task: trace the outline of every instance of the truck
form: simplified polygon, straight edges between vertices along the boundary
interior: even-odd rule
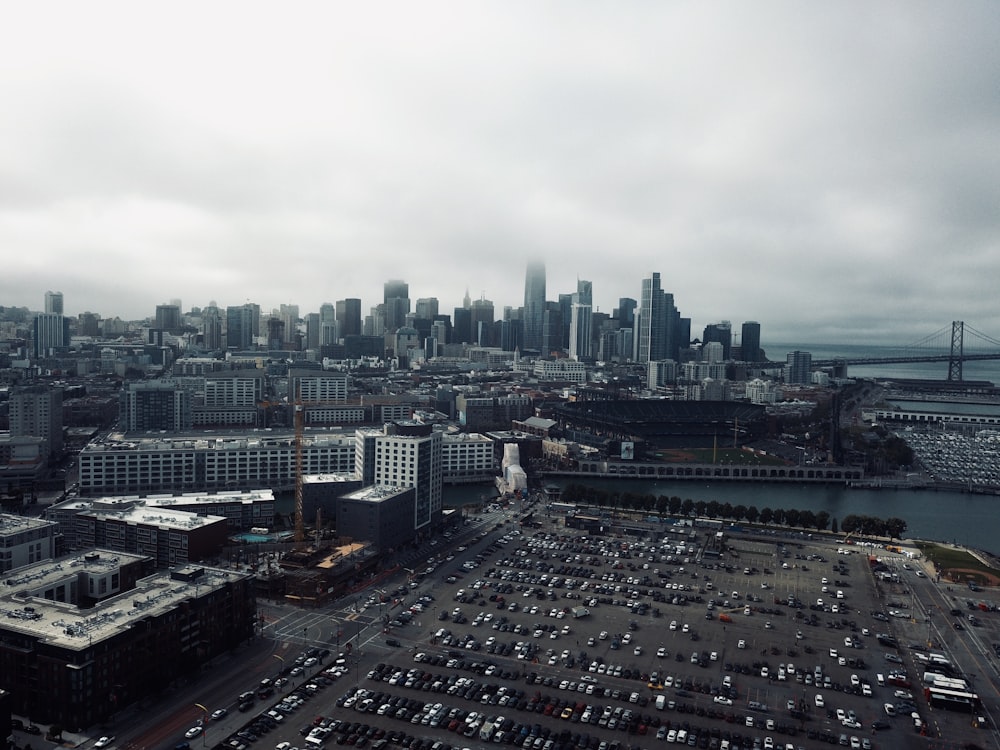
[[[578,619],[589,616],[591,614],[589,609],[581,606],[571,607],[570,613],[574,619]]]
[[[487,720],[481,727],[479,732],[480,740],[486,742],[492,741],[494,735],[497,730],[496,722]]]
[[[655,708],[658,710],[664,710],[666,702],[665,696],[661,695],[657,695],[655,702]]]

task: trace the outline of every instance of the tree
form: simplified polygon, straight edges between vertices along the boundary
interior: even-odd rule
[[[838,528],[838,522],[836,518],[835,517],[831,519],[831,529],[832,533],[836,534],[839,533]]]
[[[760,523],[767,525],[771,525],[774,519],[774,514],[773,510],[769,507],[765,507],[760,510],[759,517]]]
[[[703,500],[697,500],[694,505],[694,509],[696,513],[699,517],[704,517],[707,505],[707,502]]]
[[[673,516],[679,514],[682,504],[682,499],[678,496],[673,496],[670,498],[669,505],[670,512]]]
[[[810,510],[801,510],[799,516],[799,525],[805,528],[814,528],[816,523],[816,517],[814,512]]]
[[[722,506],[718,501],[712,500],[707,504],[706,511],[709,517],[714,518],[719,518]]]
[[[886,520],[885,524],[887,537],[888,535],[890,539],[901,539],[907,528],[907,524],[905,520],[893,517]]]
[[[747,508],[746,512],[746,516],[747,520],[751,523],[756,523],[759,517],[759,511],[755,505],[752,505]]]
[[[684,516],[690,516],[694,506],[694,502],[691,498],[686,498],[682,503],[681,507],[681,511]]]
[[[786,518],[786,525],[791,526],[800,526],[800,520],[801,512],[796,509],[788,509],[785,514]]]
[[[815,520],[814,527],[820,531],[825,530],[830,522],[831,518],[829,513],[825,511],[820,511],[815,514]]]
[[[746,519],[747,509],[745,505],[738,504],[733,507],[733,518],[738,521]]]

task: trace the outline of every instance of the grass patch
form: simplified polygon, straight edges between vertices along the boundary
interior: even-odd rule
[[[926,558],[931,561],[942,577],[962,582],[967,582],[971,580],[982,585],[994,585],[1000,577],[1000,570],[992,567],[983,562],[977,557],[966,550],[945,545],[918,541],[915,545]]]

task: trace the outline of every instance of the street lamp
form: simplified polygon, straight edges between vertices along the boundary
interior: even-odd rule
[[[207,733],[208,709],[204,705],[196,703],[194,705],[200,709],[203,713],[201,721],[201,735],[203,739],[203,746],[207,746]]]

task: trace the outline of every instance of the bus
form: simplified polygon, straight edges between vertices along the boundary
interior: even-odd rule
[[[925,696],[932,707],[971,713],[982,706],[978,695],[969,691],[962,691],[928,686],[925,690]]]

